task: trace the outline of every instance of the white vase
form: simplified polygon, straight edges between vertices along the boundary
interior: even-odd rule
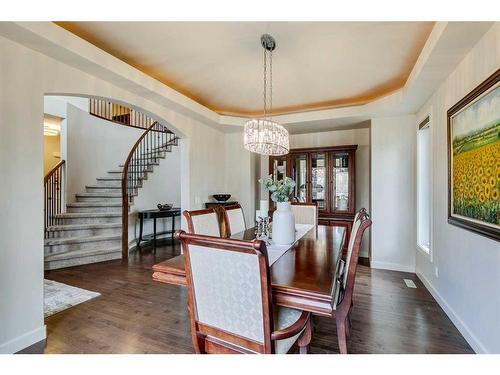
[[[287,245],[292,244],[295,240],[295,220],[293,212],[291,209],[291,205],[290,202],[277,202],[277,209],[273,212],[272,233],[272,239],[275,244],[282,245]]]

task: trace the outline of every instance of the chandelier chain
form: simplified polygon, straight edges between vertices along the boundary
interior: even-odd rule
[[[263,90],[264,109],[264,119],[267,118],[267,51],[264,47],[264,83],[263,87],[264,91]]]
[[[270,100],[269,111],[269,118],[272,119],[272,113],[273,101],[272,103],[273,95],[273,79],[272,75],[273,69],[272,65],[273,57],[273,52],[272,50],[269,52],[270,56],[270,90],[269,95],[270,97],[269,102]]]

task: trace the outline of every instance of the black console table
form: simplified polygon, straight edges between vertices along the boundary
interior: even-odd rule
[[[172,241],[173,241],[175,229],[175,217],[180,216],[181,214],[181,208],[173,208],[169,210],[150,209],[150,210],[138,211],[138,217],[140,221],[140,225],[139,238],[137,244],[139,248],[141,241],[150,241],[152,238],[155,248],[157,236],[164,235],[171,235]],[[159,218],[168,218],[172,218],[172,227],[171,231],[165,231],[158,233],[156,231],[156,220]],[[153,233],[149,235],[143,236],[143,223],[145,219],[153,219]]]

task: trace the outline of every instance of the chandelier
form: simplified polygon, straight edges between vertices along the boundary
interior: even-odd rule
[[[261,43],[264,50],[264,91],[263,95],[264,107],[264,113],[263,118],[250,120],[245,123],[244,130],[244,147],[248,150],[252,152],[264,155],[273,155],[271,156],[286,155],[289,151],[289,141],[288,132],[283,126],[272,120],[272,52],[276,47],[276,43],[273,37],[268,34],[261,35]],[[269,112],[268,109],[268,102],[267,73],[268,59],[269,61]]]

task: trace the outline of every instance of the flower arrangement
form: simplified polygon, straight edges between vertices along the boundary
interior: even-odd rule
[[[261,183],[271,194],[271,198],[273,202],[287,202],[292,191],[296,184],[294,180],[286,176],[283,180],[274,180],[271,175],[270,175],[262,179],[259,179],[259,183]]]

